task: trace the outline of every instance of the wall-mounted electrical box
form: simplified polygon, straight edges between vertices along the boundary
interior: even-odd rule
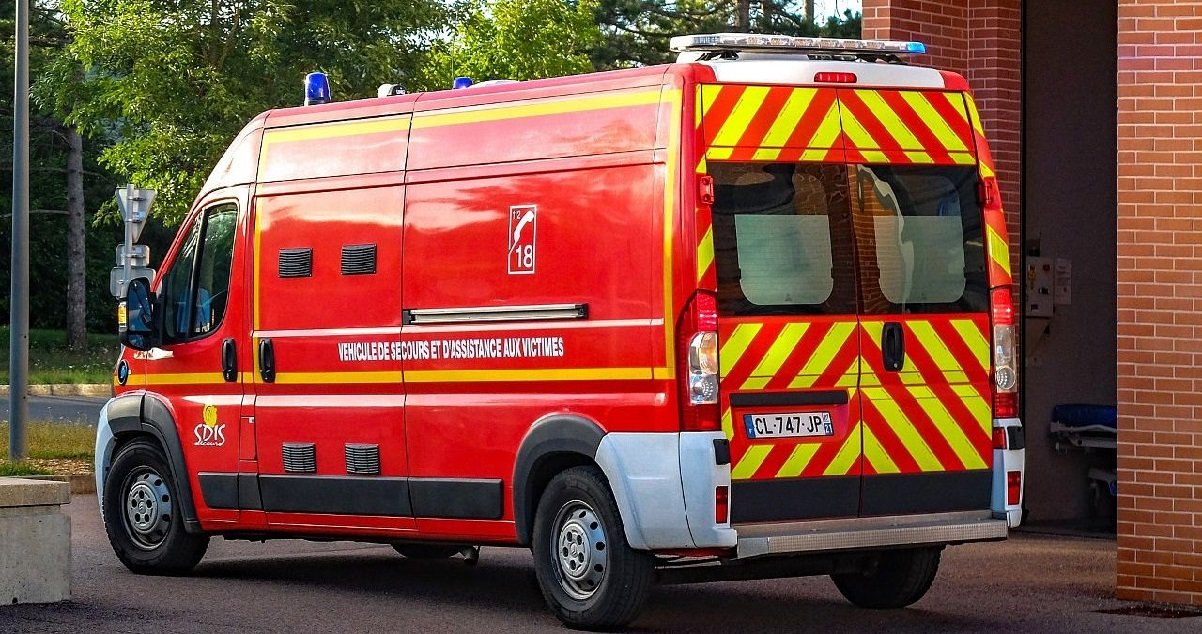
[[[1025,281],[1026,287],[1026,295],[1025,316],[1049,318],[1053,316],[1055,293],[1055,274],[1052,258],[1027,256],[1026,261]]]

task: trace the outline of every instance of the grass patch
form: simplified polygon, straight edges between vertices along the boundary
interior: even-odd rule
[[[120,346],[116,334],[89,334],[87,351],[80,353],[67,349],[65,330],[32,329],[30,333],[29,374],[29,384],[107,384],[111,382],[112,373]],[[0,328],[0,337],[6,343],[0,353],[0,383],[8,383],[9,329],[5,326]]]
[[[51,471],[34,466],[27,462],[22,462],[12,463],[5,460],[0,460],[0,477],[9,476],[48,475],[52,475]]]
[[[30,422],[26,429],[27,460],[13,463],[7,460],[9,444],[9,425],[5,422],[0,424],[0,476],[29,475],[65,475],[88,474],[93,470],[96,428],[88,425],[41,422]]]

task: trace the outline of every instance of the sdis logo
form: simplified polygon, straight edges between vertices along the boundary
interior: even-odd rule
[[[224,434],[225,424],[218,424],[217,419],[217,408],[211,404],[205,406],[203,410],[203,422],[199,424],[194,428],[195,441],[194,446],[217,447],[222,447],[225,443],[225,438]]]

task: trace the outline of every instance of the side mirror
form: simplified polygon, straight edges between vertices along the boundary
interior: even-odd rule
[[[150,281],[145,278],[134,278],[127,283],[125,303],[125,318],[121,336],[121,343],[135,350],[146,351],[159,345],[160,334],[155,327],[154,308],[155,303],[150,288]]]

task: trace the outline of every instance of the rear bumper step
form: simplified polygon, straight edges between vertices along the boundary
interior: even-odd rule
[[[1007,537],[1007,521],[993,518],[991,511],[967,512],[780,523],[735,526],[738,534],[737,555],[739,559],[782,554],[856,550],[913,545],[938,544],[946,545],[970,542],[1001,540]]]

